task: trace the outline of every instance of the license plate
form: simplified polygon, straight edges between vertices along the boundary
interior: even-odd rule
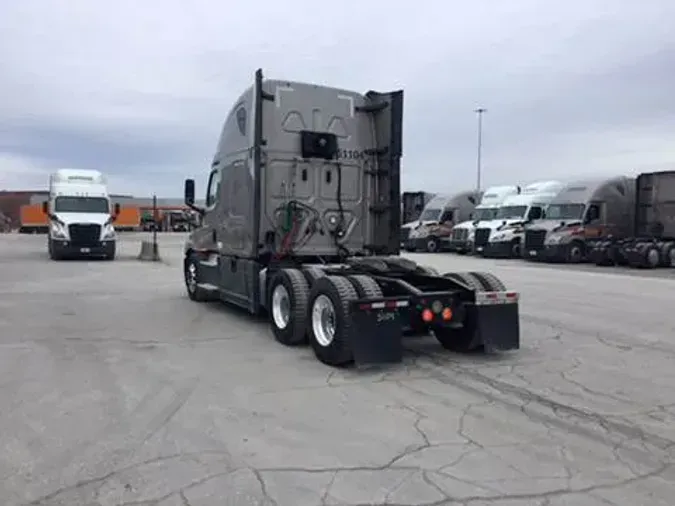
[[[90,248],[80,248],[80,252],[83,253],[90,253]]]
[[[533,257],[536,256],[537,256],[537,252],[535,251],[529,251],[529,255]]]

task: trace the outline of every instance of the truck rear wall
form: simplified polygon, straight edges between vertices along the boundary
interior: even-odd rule
[[[658,228],[662,227],[662,236],[675,239],[675,170],[666,172],[644,173],[639,175],[637,179],[635,225],[635,236],[651,236]]]
[[[275,100],[265,100],[263,110],[263,136],[266,142],[264,151],[266,162],[262,175],[263,209],[261,241],[269,227],[263,226],[278,219],[274,214],[291,198],[313,207],[324,222],[324,227],[331,231],[331,220],[338,219],[341,206],[346,216],[347,238],[343,245],[352,252],[364,252],[364,246],[382,241],[377,236],[378,221],[372,210],[379,205],[388,214],[396,213],[396,222],[400,220],[400,200],[398,196],[392,203],[388,181],[373,176],[371,171],[378,170],[378,159],[367,152],[379,147],[376,128],[386,129],[385,136],[389,134],[389,125],[376,125],[376,115],[358,110],[368,104],[368,98],[358,93],[327,87],[318,87],[306,84],[275,81],[266,81],[263,88]],[[304,160],[300,158],[300,134],[302,130],[333,133],[338,139],[338,160]],[[298,254],[335,254],[336,248],[330,233],[314,235]]]

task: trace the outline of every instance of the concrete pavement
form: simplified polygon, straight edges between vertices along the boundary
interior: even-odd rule
[[[309,349],[287,349],[274,342],[265,324],[219,304],[195,304],[185,297],[180,266],[182,235],[160,234],[163,263],[145,263],[134,260],[146,235],[126,235],[116,262],[49,262],[44,236],[0,235],[0,449],[0,503],[4,505],[155,505],[159,506],[250,505],[298,506],[387,504],[412,505],[529,506],[672,505],[675,492],[673,450],[675,439],[675,311],[675,281],[667,277],[614,274],[598,269],[571,269],[439,254],[409,256],[441,270],[490,270],[521,294],[523,350],[498,357],[446,354],[432,339],[412,340],[403,365],[371,371],[335,371],[317,362]]]

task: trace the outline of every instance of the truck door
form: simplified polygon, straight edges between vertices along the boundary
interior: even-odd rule
[[[606,221],[606,206],[604,202],[591,202],[587,208],[584,220],[584,235],[586,239],[591,239],[601,237],[605,234],[607,226]]]

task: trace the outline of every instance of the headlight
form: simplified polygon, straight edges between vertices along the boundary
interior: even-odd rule
[[[553,235],[555,236],[551,236],[546,240],[546,244],[557,244],[561,241],[562,237],[563,236],[557,235]]]
[[[50,228],[50,233],[53,238],[66,239],[68,238],[67,230],[63,225],[57,222],[52,222]]]
[[[114,225],[109,224],[104,227],[103,237],[101,238],[104,240],[110,240],[115,238],[115,230],[113,226]]]

